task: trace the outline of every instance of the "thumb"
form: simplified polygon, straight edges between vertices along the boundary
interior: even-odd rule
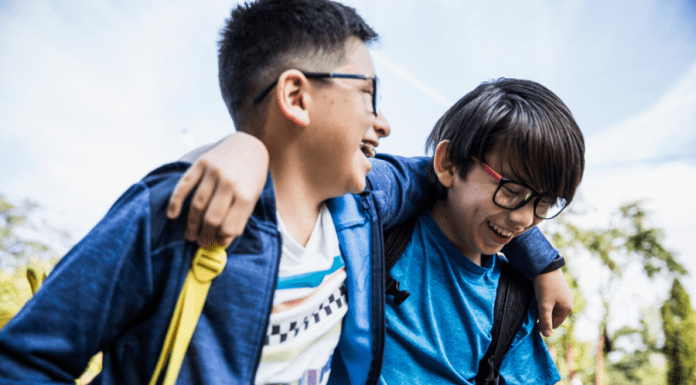
[[[546,337],[550,337],[552,334],[552,319],[553,307],[547,306],[542,306],[540,303],[539,308],[539,328],[542,334]]]

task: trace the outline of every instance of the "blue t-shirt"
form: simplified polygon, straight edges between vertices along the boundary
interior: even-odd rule
[[[393,298],[389,296],[386,303],[386,334],[385,357],[380,383],[388,385],[405,384],[474,384],[479,362],[490,346],[496,292],[500,276],[499,257],[490,258],[483,266],[477,265],[456,249],[439,228],[430,212],[426,210],[418,218],[411,241],[405,251],[391,271],[391,275],[400,282],[400,289],[410,291],[410,297],[399,306],[394,305]],[[528,315],[501,364],[501,384],[554,384],[560,380],[560,375],[536,327],[537,311],[536,299],[533,299]]]

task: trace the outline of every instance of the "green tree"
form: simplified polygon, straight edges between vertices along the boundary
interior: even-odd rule
[[[10,202],[0,194],[0,261],[4,262],[4,266],[0,266],[0,329],[5,326],[38,289],[47,273],[57,261],[60,255],[56,249],[37,239],[57,239],[60,246],[67,247],[72,241],[69,232],[52,227],[44,221],[40,221],[39,226],[32,222],[31,218],[39,209],[39,205],[34,202],[27,200],[18,205]],[[102,354],[98,353],[90,361],[84,373],[75,381],[77,385],[89,384],[101,370],[102,364]]]
[[[614,352],[622,352],[620,360],[607,365],[605,372],[606,384],[664,385],[666,370],[665,358],[660,347],[659,339],[661,324],[658,312],[652,308],[643,313],[639,328],[624,327],[613,333],[608,340],[614,342],[611,348]],[[622,339],[630,339],[636,346],[630,351],[618,343]]]
[[[27,275],[27,271],[31,271],[35,274],[41,275],[46,271],[50,270],[52,263],[45,261],[31,261],[23,268],[15,269],[13,273],[10,273],[0,270],[0,329],[12,318],[31,297],[34,289],[30,285]]]
[[[72,237],[68,231],[52,227],[42,216],[39,204],[27,199],[19,204],[12,203],[0,194],[0,262],[0,269],[11,270],[18,266],[27,264],[31,260],[48,260],[58,258],[62,252],[57,251],[56,247],[63,249],[72,242]]]
[[[574,213],[563,214],[555,224],[551,224],[549,233],[552,243],[569,259],[588,255],[600,261],[603,266],[603,272],[597,272],[598,276],[605,277],[598,292],[604,305],[604,312],[597,330],[604,336],[604,349],[601,357],[604,363],[603,384],[663,384],[664,362],[658,342],[661,332],[658,319],[646,319],[645,314],[638,329],[625,328],[612,332],[606,330],[611,318],[611,294],[623,280],[622,272],[630,265],[638,263],[648,279],[655,281],[677,277],[687,274],[687,270],[675,259],[673,254],[662,246],[663,234],[661,230],[646,225],[647,214],[640,202],[633,202],[620,207],[611,226],[604,228],[585,229],[571,223]],[[548,341],[558,352],[567,352],[570,343],[575,354],[573,367],[568,367],[565,355],[558,355],[557,363],[565,380],[574,370],[584,383],[595,383],[596,351],[575,340],[572,335],[577,319],[583,314],[584,300],[575,280],[573,271],[569,269],[566,273],[575,297],[574,316],[569,317],[564,326],[570,335]],[[625,341],[630,341],[630,345],[638,348],[629,350],[621,347]],[[610,352],[614,352],[610,361],[608,357]]]
[[[60,255],[58,251],[47,243],[36,239],[57,240],[59,246],[65,247],[71,240],[69,232],[53,228],[44,221],[38,220],[40,209],[38,204],[29,200],[25,200],[20,204],[14,204],[0,194],[0,328],[4,326],[19,310],[32,295],[32,290],[28,282],[26,273],[27,269],[32,269],[40,272],[49,271]]]
[[[668,361],[667,380],[668,385],[696,385],[696,313],[692,307],[689,296],[679,280],[675,277],[668,297],[661,309],[665,338],[664,353]]]

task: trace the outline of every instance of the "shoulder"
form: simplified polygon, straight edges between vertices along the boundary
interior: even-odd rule
[[[406,183],[405,179],[409,179],[416,174],[421,174],[427,171],[430,159],[426,157],[404,157],[386,154],[378,154],[376,158],[371,158],[372,170],[368,175],[368,179],[373,186],[375,190],[381,189],[384,184],[388,185],[392,183]]]
[[[163,201],[168,202],[169,197],[175,188],[176,184],[183,174],[191,164],[184,162],[173,162],[161,166],[147,174],[140,182],[149,192],[152,204],[157,204]]]
[[[149,173],[141,180],[133,185],[120,196],[94,230],[109,231],[113,232],[115,228],[128,227],[133,231],[138,231],[144,236],[149,235],[150,249],[155,249],[163,243],[177,239],[182,239],[187,217],[183,214],[177,220],[171,221],[167,219],[166,210],[169,198],[182,174],[190,164],[182,162],[176,162],[163,165]],[[188,209],[188,199],[183,212]]]

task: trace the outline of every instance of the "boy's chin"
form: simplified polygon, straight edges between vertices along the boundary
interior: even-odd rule
[[[349,187],[349,192],[352,194],[358,194],[362,193],[365,189],[367,184],[366,180],[367,174],[372,170],[372,165],[368,162],[365,164],[361,164],[356,168],[354,177],[352,182]],[[361,154],[364,157],[365,156]]]
[[[365,190],[366,186],[366,177],[362,178],[351,185],[349,193],[353,194],[359,194],[363,192]]]

